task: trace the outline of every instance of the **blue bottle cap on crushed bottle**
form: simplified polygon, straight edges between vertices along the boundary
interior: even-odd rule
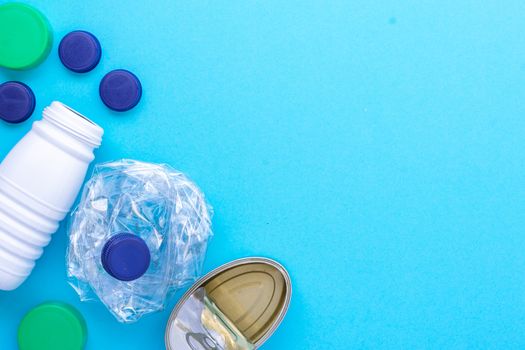
[[[129,110],[137,105],[141,98],[142,92],[142,87],[138,78],[132,73],[126,70],[121,69],[117,69],[106,74],[101,81],[99,88],[99,94],[104,104],[111,109],[120,112]]]
[[[150,252],[144,240],[134,234],[128,233],[121,233],[112,237],[108,240],[103,248],[101,259],[102,265],[108,274],[117,279],[123,281],[132,281],[141,277],[148,270],[150,263]]]
[[[90,71],[96,67],[100,60],[101,56],[101,47],[97,38],[92,34],[88,32],[79,30],[71,32],[65,36],[61,41],[58,49],[59,57],[64,66],[72,71],[79,73],[84,73]]]
[[[35,97],[30,87],[21,82],[15,81],[8,81],[0,85],[0,119],[10,123],[20,123],[28,119],[32,114],[35,108]]]

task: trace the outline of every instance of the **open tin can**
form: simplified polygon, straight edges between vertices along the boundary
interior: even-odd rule
[[[166,350],[249,350],[259,348],[275,331],[285,316],[291,300],[292,288],[289,275],[283,266],[273,260],[265,258],[244,258],[226,264],[212,271],[199,280],[185,293],[172,312],[167,325],[165,337]]]

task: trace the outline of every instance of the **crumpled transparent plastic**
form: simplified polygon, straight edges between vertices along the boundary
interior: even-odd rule
[[[208,242],[212,235],[211,226],[212,209],[207,203],[201,190],[183,174],[166,165],[145,163],[131,160],[122,160],[96,165],[92,177],[85,185],[80,203],[72,214],[69,229],[69,245],[66,258],[69,283],[78,293],[82,301],[99,299],[120,322],[135,322],[145,314],[163,309],[171,294],[177,290],[195,281],[200,274]],[[146,242],[151,254],[150,266],[143,276],[133,281],[127,282],[116,280],[104,270],[101,260],[102,249],[109,238],[122,232],[130,232],[139,236]]]

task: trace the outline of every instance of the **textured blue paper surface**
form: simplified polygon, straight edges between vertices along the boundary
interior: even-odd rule
[[[31,1],[48,16],[56,34],[52,55],[38,68],[22,72],[0,71],[0,81],[20,80],[32,86],[38,101],[35,114],[28,122],[15,126],[0,123],[0,155],[4,156],[52,100],[59,100],[87,115],[106,129],[103,145],[97,154],[97,162],[125,157],[154,162],[166,162],[189,175],[204,191],[215,210],[214,235],[205,264],[205,272],[236,258],[258,255],[277,259],[288,268],[294,283],[293,303],[283,324],[262,349],[525,349],[525,170],[525,1],[422,1],[236,1],[71,1]],[[42,301],[55,300],[70,302],[84,314],[89,328],[88,350],[116,349],[162,349],[165,325],[176,297],[164,312],[149,316],[134,325],[119,325],[101,304],[82,303],[65,281],[64,257],[67,240],[62,226],[26,284],[13,293],[0,293],[0,349],[15,349],[17,324],[25,312]],[[103,47],[102,61],[95,70],[82,76],[68,71],[59,62],[56,49],[61,36],[78,28],[96,33]],[[130,69],[143,81],[143,101],[132,111],[120,114],[107,109],[98,98],[98,83],[107,71],[118,68]]]

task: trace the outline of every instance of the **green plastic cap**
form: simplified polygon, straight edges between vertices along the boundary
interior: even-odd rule
[[[82,316],[76,309],[69,305],[57,302],[42,304],[31,310],[23,319],[20,324],[18,332],[18,344],[20,350],[80,350],[84,349],[87,337],[87,329],[86,324]]]
[[[33,67],[41,63],[48,55],[52,46],[52,34],[51,29],[47,20],[39,11],[29,5],[18,3],[8,3],[0,6],[0,66],[12,69],[25,69]]]

